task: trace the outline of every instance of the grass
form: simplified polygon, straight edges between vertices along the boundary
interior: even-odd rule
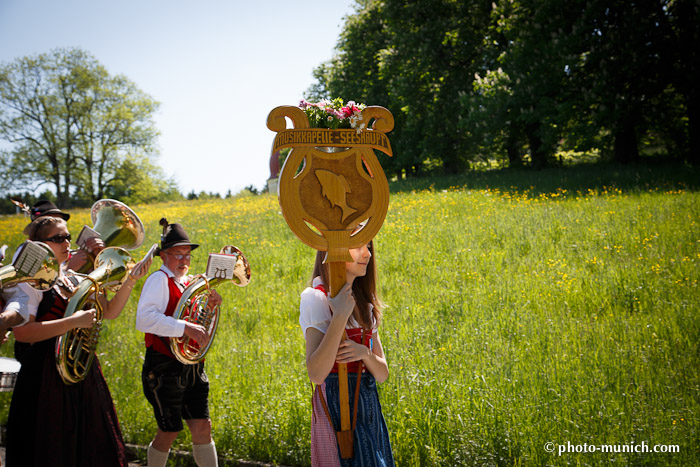
[[[591,166],[538,171],[503,171],[393,182],[389,213],[376,240],[382,297],[388,305],[380,332],[390,365],[390,379],[380,386],[380,395],[398,465],[688,465],[697,463],[700,425],[700,381],[698,377],[700,288],[700,172],[669,166],[601,167]],[[298,326],[298,297],[309,279],[314,252],[297,240],[283,221],[275,196],[263,195],[224,200],[132,206],[147,227],[147,240],[136,256],[159,238],[158,218],[183,223],[193,239],[203,245],[193,258],[192,272],[204,271],[207,253],[230,243],[242,248],[252,267],[252,281],[247,288],[220,286],[226,305],[216,340],[207,357],[211,410],[218,452],[225,457],[306,466],[309,461],[310,388],[304,366],[304,342]],[[139,383],[144,337],[133,328],[139,284],[119,319],[105,325],[98,352],[128,443],[148,444],[156,428]],[[680,446],[680,453],[548,453],[544,444],[630,445],[643,443]],[[0,218],[4,243],[18,245],[25,221],[12,216]],[[75,210],[70,223],[73,231],[88,220],[88,212]],[[5,419],[10,394],[0,394],[0,421]],[[186,429],[177,440],[175,448],[190,450]],[[11,355],[11,346],[4,345],[2,355]]]

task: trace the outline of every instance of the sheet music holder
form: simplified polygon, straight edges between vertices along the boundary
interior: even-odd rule
[[[31,241],[26,241],[13,264],[16,270],[17,270],[28,276],[34,276],[42,266],[49,253],[41,246]]]
[[[100,233],[85,224],[83,228],[77,237],[76,244],[81,248],[85,248],[85,244],[89,239],[97,237],[97,238],[101,238]]]

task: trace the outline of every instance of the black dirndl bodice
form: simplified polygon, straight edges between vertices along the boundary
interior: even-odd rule
[[[63,466],[67,467],[110,466],[127,466],[126,450],[113,402],[97,358],[96,357],[84,381],[66,386],[59,375],[55,361],[55,347],[57,336],[32,344],[15,342],[15,357],[22,365],[16,380],[7,423],[7,443],[6,458],[8,467],[31,466]],[[36,317],[37,321],[48,321],[62,318],[68,302],[53,288],[44,293]]]

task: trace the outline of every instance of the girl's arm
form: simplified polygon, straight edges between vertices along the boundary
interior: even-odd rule
[[[333,312],[329,326],[325,334],[314,328],[307,328],[306,333],[306,361],[308,376],[315,385],[323,383],[333,367],[346,324],[355,306],[355,301],[352,295],[351,284],[346,284],[336,296],[329,299],[329,304]]]
[[[95,309],[88,310],[79,310],[69,317],[54,320],[37,322],[35,316],[31,315],[28,322],[22,326],[13,328],[13,333],[18,342],[32,343],[38,342],[61,335],[75,328],[90,328],[93,326],[95,317]]]
[[[139,263],[133,268],[126,281],[122,285],[111,300],[107,301],[103,294],[98,297],[103,307],[105,319],[114,319],[118,317],[129,298],[133,288],[137,281],[147,273],[152,263],[152,259],[150,259],[144,264]]]
[[[350,363],[358,360],[362,360],[367,369],[375,378],[378,383],[384,382],[388,377],[388,366],[379,337],[378,333],[374,333],[372,337],[373,341],[372,350],[365,346],[357,343],[351,340],[346,340],[341,343],[337,353],[337,363]]]

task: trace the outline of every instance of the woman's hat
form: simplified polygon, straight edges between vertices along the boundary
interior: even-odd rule
[[[66,222],[70,218],[70,214],[64,213],[59,209],[51,202],[47,200],[40,200],[32,206],[30,213],[30,217],[32,221],[40,217],[48,215],[52,215],[63,218]]]
[[[190,246],[192,251],[200,245],[193,243],[191,243],[189,238],[183,227],[179,223],[169,224],[166,218],[161,218],[160,225],[163,226],[163,233],[161,236],[161,246],[153,253],[157,255],[162,251],[173,247],[182,246]]]
[[[30,207],[22,202],[11,198],[11,201],[21,209],[25,214],[30,216],[31,221],[23,230],[24,235],[28,236],[36,220],[42,217],[48,216],[60,218],[66,221],[70,218],[70,214],[65,213],[61,211],[51,202],[47,200],[39,200],[34,206]]]

